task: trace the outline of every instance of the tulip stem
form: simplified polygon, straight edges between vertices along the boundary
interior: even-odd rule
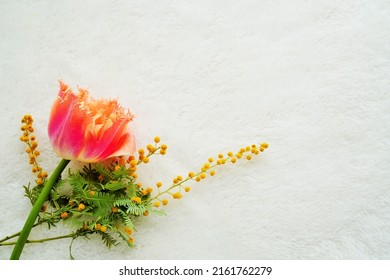
[[[17,260],[19,259],[25,244],[33,226],[37,217],[38,217],[41,208],[49,195],[50,191],[57,181],[63,171],[70,161],[71,160],[62,159],[58,166],[56,168],[53,173],[45,184],[32,209],[19,236],[10,258],[12,260]]]

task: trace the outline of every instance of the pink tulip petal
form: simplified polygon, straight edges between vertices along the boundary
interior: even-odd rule
[[[62,157],[68,159],[74,159],[86,162],[98,162],[103,161],[110,157],[122,155],[129,155],[134,153],[135,149],[135,139],[128,127],[128,123],[132,120],[133,116],[122,108],[116,100],[106,100],[102,99],[96,100],[90,98],[87,91],[79,88],[78,95],[74,94],[68,86],[60,81],[60,90],[56,101],[53,106],[48,127],[49,136],[54,149]]]

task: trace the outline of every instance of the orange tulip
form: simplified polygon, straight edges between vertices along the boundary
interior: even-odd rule
[[[133,115],[129,111],[124,109],[116,100],[93,99],[89,94],[87,90],[79,88],[78,93],[74,93],[69,86],[60,81],[60,88],[57,99],[53,104],[48,127],[48,132],[51,144],[58,155],[65,159],[74,160],[78,160],[84,162],[101,162],[111,157],[123,155],[130,155],[134,153],[135,149],[135,139],[128,126],[129,122],[133,119]]]

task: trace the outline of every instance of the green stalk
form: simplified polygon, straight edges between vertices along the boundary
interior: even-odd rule
[[[71,234],[60,236],[55,237],[47,238],[36,240],[26,240],[26,243],[44,243],[44,242],[56,240],[68,238],[73,238],[78,234],[74,233],[71,233]],[[5,246],[14,245],[17,243],[15,242],[9,242],[7,243],[1,243],[0,246]]]
[[[40,210],[47,198],[52,188],[69,162],[71,161],[63,158],[52,174],[49,179],[44,186],[31,211],[20,234],[12,253],[10,259],[13,260],[17,260],[19,259],[25,244],[33,226],[35,221],[39,214]]]

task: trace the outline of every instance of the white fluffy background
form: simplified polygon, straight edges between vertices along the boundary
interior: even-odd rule
[[[73,87],[87,87],[94,97],[118,97],[123,106],[131,108],[136,117],[132,125],[139,146],[146,145],[157,134],[169,145],[168,156],[156,159],[139,173],[144,186],[162,180],[167,183],[174,177],[201,166],[208,157],[249,144],[268,141],[271,148],[252,161],[220,167],[216,176],[193,186],[192,191],[181,200],[169,203],[167,217],[149,217],[138,223],[137,250],[129,250],[125,243],[108,251],[98,238],[75,240],[73,253],[76,259],[390,259],[390,78],[390,2],[386,1],[134,1],[3,1],[0,12],[0,108],[1,112],[0,211],[0,237],[21,230],[31,206],[23,194],[22,185],[33,181],[23,144],[19,141],[21,116],[26,113],[34,115],[36,131],[42,153],[41,162],[46,170],[52,171],[60,159],[50,148],[46,131],[49,112],[58,90],[58,80],[62,79]],[[67,259],[69,240],[25,246],[22,259]],[[57,230],[33,229],[30,239],[69,232],[61,224]],[[0,259],[7,259],[13,248],[0,246]]]

